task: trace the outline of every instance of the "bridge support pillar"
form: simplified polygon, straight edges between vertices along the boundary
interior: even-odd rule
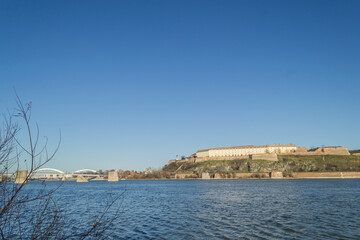
[[[118,172],[116,171],[112,171],[108,172],[108,182],[117,182],[119,180],[118,176]]]
[[[18,184],[28,183],[27,182],[27,180],[26,180],[28,172],[26,171],[28,170],[18,170],[20,171],[16,171],[15,178],[15,182],[13,183]]]
[[[84,176],[78,175],[77,177],[77,181],[78,183],[81,182],[88,182],[88,181]]]

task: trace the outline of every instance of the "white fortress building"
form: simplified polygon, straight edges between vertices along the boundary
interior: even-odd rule
[[[313,155],[350,155],[349,151],[344,147],[339,146],[333,147],[325,147],[313,149],[308,150],[306,147],[298,147],[293,144],[278,144],[276,145],[265,145],[261,146],[251,145],[242,146],[226,147],[221,147],[199,150],[195,153],[181,160],[169,160],[168,164],[176,162],[199,162],[217,160],[233,160],[242,159],[263,160],[278,161],[278,155],[310,156]]]
[[[230,157],[237,157],[254,155],[261,154],[279,154],[292,153],[296,152],[297,148],[294,144],[280,144],[278,145],[270,145],[258,146],[252,145],[242,146],[228,147],[216,148],[212,148],[196,151],[196,158],[207,158]]]

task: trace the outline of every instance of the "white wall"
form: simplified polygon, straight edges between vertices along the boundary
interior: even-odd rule
[[[242,148],[234,148],[214,149],[210,149],[205,151],[197,152],[197,157],[221,157],[238,156],[242,156],[255,154],[274,153],[286,153],[293,152],[296,150],[296,146],[283,146],[279,145],[279,146],[260,147]]]

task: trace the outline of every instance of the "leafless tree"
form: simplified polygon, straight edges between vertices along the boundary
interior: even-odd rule
[[[17,94],[17,107],[14,113],[8,113],[3,119],[3,124],[0,128],[0,172],[2,180],[0,183],[0,238],[5,239],[97,239],[104,238],[109,225],[103,220],[115,220],[118,214],[108,215],[109,211],[115,204],[122,195],[112,196],[108,202],[104,205],[103,211],[99,214],[94,214],[91,219],[80,232],[74,232],[69,231],[70,226],[66,219],[66,214],[64,214],[64,210],[58,207],[54,198],[54,193],[61,185],[56,188],[49,189],[44,181],[41,188],[35,191],[27,188],[26,183],[39,169],[53,159],[60,146],[61,137],[54,151],[49,154],[48,149],[48,143],[47,138],[42,145],[39,140],[39,127],[35,123],[35,135],[31,124],[31,102],[24,105]],[[14,184],[11,180],[10,173],[25,167],[28,171],[24,182],[20,184]],[[27,140],[25,145],[18,137],[19,130],[24,130],[27,136]],[[19,119],[24,123],[24,129],[20,129],[19,125],[14,120]]]

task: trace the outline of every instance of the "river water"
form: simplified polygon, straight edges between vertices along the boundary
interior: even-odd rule
[[[86,183],[66,182],[54,193],[54,198],[57,203],[66,213],[66,220],[75,224],[89,220],[93,214],[100,212],[107,199],[120,195],[120,199],[108,215],[117,214],[116,219],[112,219],[108,230],[109,239],[360,239],[360,179],[327,179],[311,180],[302,180],[145,180],[121,181],[114,183],[103,181],[94,181]],[[26,189],[35,189],[42,184],[38,182],[29,182]],[[60,182],[46,182],[49,188],[57,186]]]

